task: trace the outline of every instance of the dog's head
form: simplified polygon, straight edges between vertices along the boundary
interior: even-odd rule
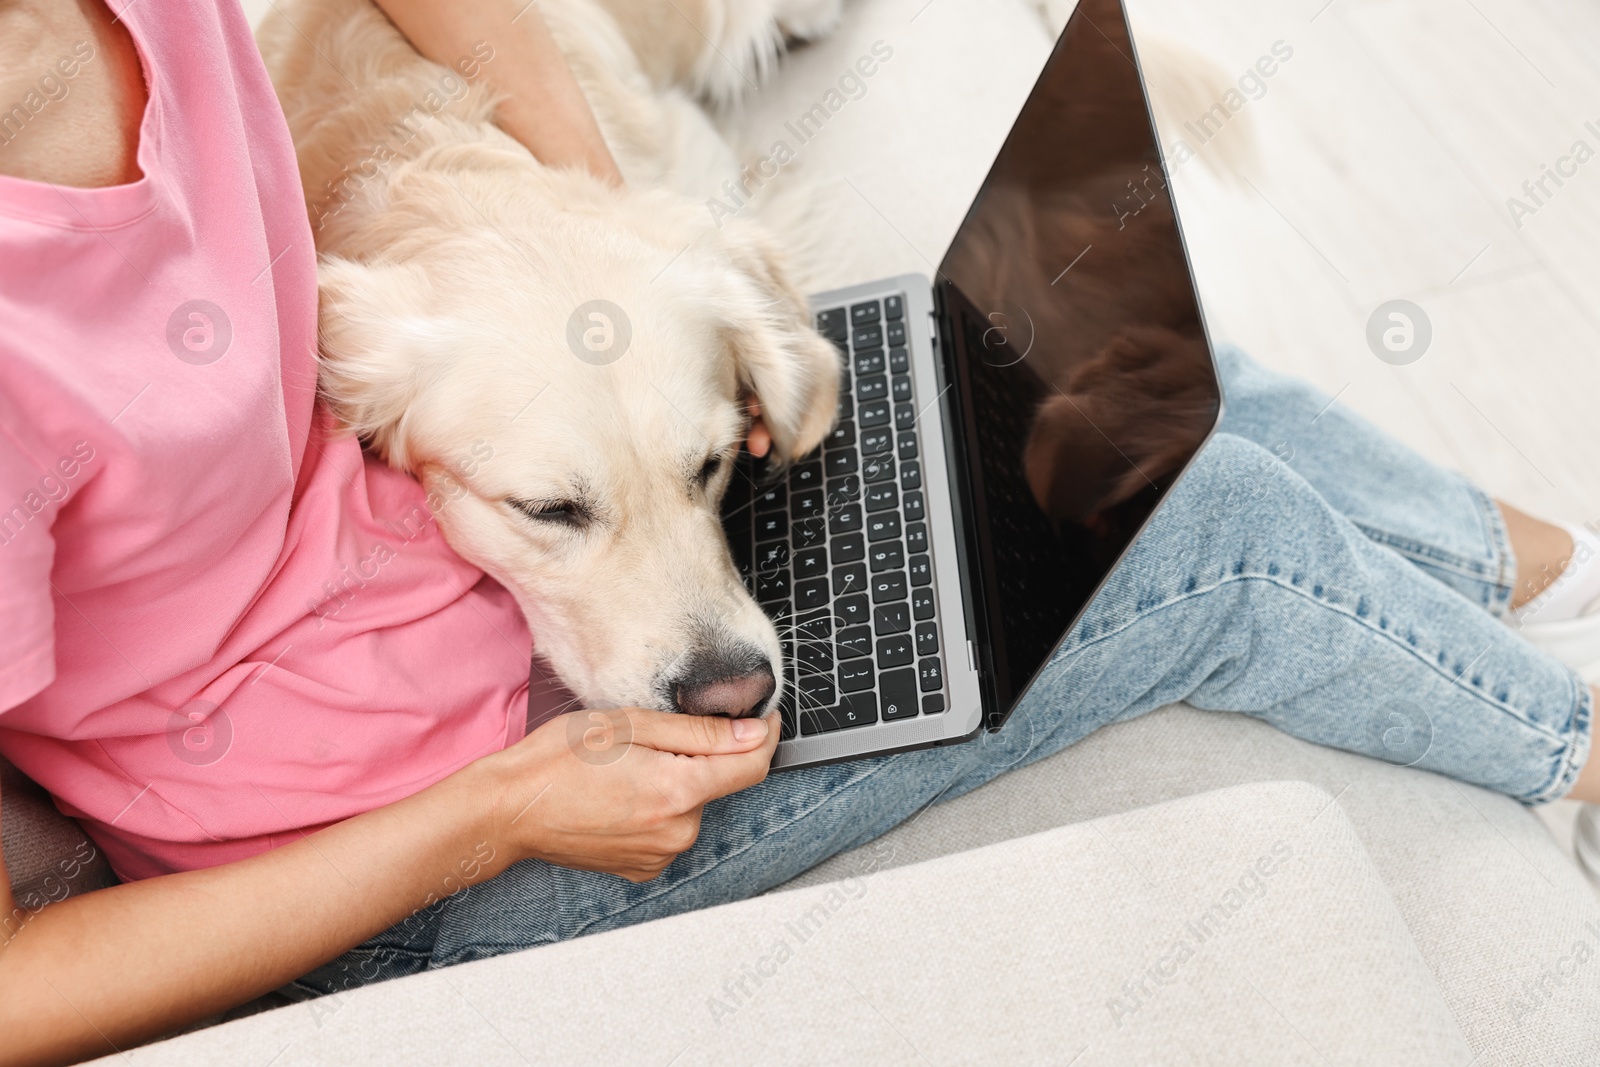
[[[817,447],[833,419],[839,377],[836,350],[813,331],[805,301],[785,278],[773,246],[753,227],[714,228],[702,208],[666,194],[607,191],[575,176],[545,173],[546,187],[460,188],[488,178],[454,175],[444,185],[421,176],[392,192],[385,225],[394,228],[381,259],[324,259],[321,272],[321,388],[340,420],[392,464],[415,474],[437,502],[440,526],[455,549],[511,589],[530,622],[537,648],[576,696],[593,707],[634,705],[695,713],[759,714],[775,704],[781,650],[775,630],[740,582],[720,526],[719,507],[749,427],[748,402],[758,398],[778,456],[794,459]]]

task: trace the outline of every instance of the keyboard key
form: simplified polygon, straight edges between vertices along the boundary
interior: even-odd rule
[[[790,594],[790,580],[787,571],[767,576],[758,576],[757,583],[756,597],[764,606],[770,603],[787,602]]]
[[[920,659],[918,666],[920,682],[920,687],[923,692],[942,690],[942,674],[940,661],[936,656]]]
[[[827,578],[815,578],[796,583],[794,601],[798,610],[804,611],[827,607],[829,600]]]
[[[820,516],[826,514],[827,502],[824,492],[819,488],[813,488],[795,494],[792,500],[791,512],[796,520]]]
[[[931,584],[931,564],[928,555],[916,555],[911,557],[908,569],[911,585],[919,587]]]
[[[907,605],[903,602],[884,604],[873,609],[873,622],[875,631],[879,636],[909,632],[911,628],[911,622],[907,612]]]
[[[849,596],[837,599],[833,607],[836,624],[841,628],[867,624],[870,620],[867,596]]]
[[[894,420],[895,428],[900,431],[908,431],[914,427],[916,411],[912,403],[897,403],[894,407]]]
[[[825,519],[819,516],[795,520],[791,530],[792,541],[796,548],[805,547],[812,547],[822,544],[826,527]]]
[[[833,509],[830,514],[828,529],[830,536],[836,537],[848,533],[859,532],[862,528],[862,510],[860,506],[852,504],[844,507]]]
[[[887,425],[890,420],[890,403],[886,401],[877,401],[870,403],[862,403],[858,417],[858,422],[863,429],[878,426]]]
[[[825,673],[831,672],[835,666],[833,650],[831,643],[803,641],[798,644],[796,655],[802,670]]]
[[[912,609],[914,617],[919,620],[933,619],[935,612],[935,603],[933,591],[929,588],[918,588],[913,591],[912,600]]]
[[[866,592],[868,579],[866,565],[859,563],[835,569],[831,576],[833,590],[836,597]]]
[[[759,544],[756,550],[755,563],[758,575],[769,576],[787,568],[790,560],[790,551],[788,543],[779,541]]]
[[[794,576],[797,580],[824,577],[827,573],[829,564],[826,550],[819,546],[813,546],[795,551],[793,559]]]
[[[892,431],[887,427],[882,427],[862,432],[860,443],[860,450],[863,455],[874,455],[891,451],[894,444]]]
[[[793,738],[796,734],[798,724],[795,709],[795,694],[792,685],[786,685],[780,699],[779,705],[780,713],[780,740],[788,740]]]
[[[839,659],[857,658],[871,655],[873,650],[872,632],[868,626],[856,626],[840,630],[837,642],[837,646]]]
[[[856,398],[864,404],[870,401],[878,401],[888,395],[888,379],[882,374],[863,377],[856,384]]]
[[[939,650],[937,627],[932,622],[920,623],[916,626],[915,635],[917,654],[921,656],[929,656],[937,654]]]
[[[766,488],[755,496],[755,508],[758,513],[764,513],[785,508],[787,503],[787,485],[781,483]]]
[[[879,683],[883,720],[888,721],[915,717],[917,713],[917,678],[915,669],[906,668],[881,673]]]
[[[889,367],[892,374],[909,374],[909,358],[907,349],[902,347],[891,348],[889,355]]]
[[[875,300],[852,305],[850,309],[850,325],[855,326],[861,326],[866,324],[878,322],[880,318],[880,307],[878,301]]]
[[[842,661],[838,666],[839,689],[844,692],[857,692],[874,688],[875,670],[871,658],[859,658]]]
[[[896,443],[896,450],[898,458],[903,462],[918,459],[918,441],[914,432],[903,432],[898,435]]]
[[[833,621],[831,612],[824,610],[801,614],[796,624],[796,634],[804,640],[823,641],[831,639],[833,634]]]
[[[826,463],[827,473],[830,478],[843,476],[855,472],[858,466],[857,456],[853,450],[843,450],[826,454]]]
[[[864,460],[862,466],[862,476],[863,482],[868,484],[885,480],[893,480],[895,476],[895,461],[892,455],[881,455]]]
[[[893,399],[897,402],[911,402],[913,394],[911,380],[908,375],[896,375],[893,379],[891,390]]]
[[[755,540],[760,541],[784,536],[788,533],[789,521],[787,516],[783,511],[758,515],[755,520]]]
[[[872,349],[881,347],[883,343],[883,329],[877,325],[870,325],[854,329],[852,336],[852,347],[856,350]]]
[[[832,541],[830,547],[830,560],[833,566],[837,567],[843,564],[861,561],[864,557],[864,539],[862,534],[856,533],[836,537]]]
[[[927,531],[925,523],[909,523],[906,527],[905,538],[906,550],[911,553],[924,553],[928,551]]]
[[[874,544],[869,554],[869,563],[871,570],[875,573],[887,570],[898,570],[904,567],[904,552],[899,542],[886,542],[881,544]]]
[[[836,415],[839,420],[849,420],[855,417],[855,411],[853,397],[849,391],[841,391],[838,397]]]
[[[883,329],[884,342],[890,346],[906,346],[906,327],[904,322],[888,322]]]
[[[909,522],[922,520],[924,516],[924,500],[921,492],[907,492],[904,497],[904,504],[902,509],[903,517]]]
[[[878,721],[878,710],[876,694],[869,692],[847,693],[842,697],[838,706],[830,711],[840,728],[846,728],[867,725]]]
[[[810,736],[825,732],[823,726],[816,712],[812,710],[802,711],[799,717],[800,728],[802,736]]]
[[[832,674],[813,674],[806,672],[801,672],[798,677],[798,687],[800,691],[799,705],[803,709],[809,707],[827,706],[833,704],[838,698]]]
[[[899,502],[898,489],[893,481],[875,483],[869,487],[864,501],[868,513],[898,508]]]
[[[914,490],[921,488],[920,469],[919,461],[908,461],[901,467],[901,487],[905,490]]]
[[[944,696],[940,693],[928,694],[922,698],[922,708],[924,714],[935,714],[943,712],[946,706]]]
[[[882,374],[886,367],[883,349],[872,349],[855,354],[854,367],[856,374],[864,376]]]
[[[857,475],[852,474],[840,477],[830,478],[827,483],[828,503],[832,506],[838,506],[852,502],[861,496],[860,480]]]
[[[837,424],[825,440],[825,446],[830,449],[844,448],[854,445],[856,438],[854,421],[842,421]]]
[[[884,317],[889,320],[903,319],[904,310],[903,295],[894,295],[883,299],[883,309]]]
[[[849,324],[845,308],[828,309],[818,313],[816,317],[816,328],[821,335],[830,339],[842,339],[847,336]]]
[[[789,484],[797,492],[805,489],[820,488],[822,480],[822,464],[818,461],[810,461],[796,465],[791,470],[789,476]]]
[[[889,572],[872,577],[871,581],[872,599],[875,604],[890,601],[905,600],[907,593],[905,574],[898,572]]]
[[[911,664],[915,658],[911,635],[901,634],[877,641],[877,666],[881,669],[905,666]]]
[[[894,512],[884,512],[871,515],[866,521],[866,531],[869,542],[874,542],[890,540],[898,540],[901,531],[900,516]]]
[[[839,380],[839,388],[841,392],[848,392],[852,390],[853,378],[847,363],[842,365]]]

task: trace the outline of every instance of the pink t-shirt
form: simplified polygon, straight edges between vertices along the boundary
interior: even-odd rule
[[[245,19],[234,1],[137,0],[113,4],[138,45],[150,92],[138,154],[140,181],[106,189],[59,188],[0,176],[0,751],[83,821],[124,879],[203,867],[259,853],[327,824],[406,796],[524,733],[531,638],[510,594],[446,546],[416,481],[363,456],[355,439],[336,437],[315,393],[315,256],[288,131]],[[82,62],[106,62],[89,48],[52,69],[69,88]],[[31,122],[50,121],[45,96]]]

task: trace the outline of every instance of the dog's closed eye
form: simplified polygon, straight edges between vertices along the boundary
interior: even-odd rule
[[[695,481],[702,490],[709,487],[718,474],[724,464],[730,457],[730,453],[718,453],[707,458],[695,477]]]
[[[533,501],[517,498],[508,498],[505,503],[528,519],[544,524],[580,529],[588,527],[594,516],[587,507],[580,502],[571,500]]]

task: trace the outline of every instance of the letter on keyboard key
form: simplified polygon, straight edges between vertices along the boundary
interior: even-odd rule
[[[876,603],[906,599],[907,589],[905,575],[900,572],[890,572],[874,576],[871,583],[872,589],[872,600]]]
[[[838,667],[839,687],[844,692],[856,692],[873,688],[875,671],[872,662],[868,657],[842,661]]]
[[[881,672],[879,684],[881,699],[882,717],[886,721],[915,717],[918,712],[916,670],[909,668]]]
[[[831,576],[835,596],[844,596],[863,593],[867,591],[867,570],[863,564],[858,563],[836,569]]]
[[[883,331],[880,326],[871,325],[858,328],[854,332],[852,338],[852,345],[857,350],[881,347],[883,343]]]
[[[790,589],[789,575],[784,571],[773,575],[765,577],[758,576],[756,597],[762,604],[766,605],[788,600]]]
[[[755,540],[762,541],[783,537],[788,533],[789,521],[787,515],[782,511],[757,515],[755,526]]]
[[[853,595],[836,599],[834,606],[834,617],[839,628],[867,624],[870,620],[870,609],[866,595]]]
[[[888,380],[882,375],[875,375],[861,378],[856,384],[856,396],[858,401],[864,404],[868,402],[879,401],[888,395]]]
[[[873,429],[865,432],[861,435],[860,450],[864,456],[870,456],[890,452],[893,446],[893,435],[887,427]]]
[[[892,482],[876,483],[868,488],[865,501],[867,513],[879,511],[896,509],[899,503],[898,491],[896,485]]]
[[[856,353],[854,360],[855,372],[859,375],[870,375],[881,374],[886,370],[883,349],[872,349]]]
[[[850,306],[850,325],[859,326],[880,321],[880,306],[876,300],[872,300]]]
[[[857,533],[834,537],[830,547],[830,556],[831,562],[835,567],[848,563],[860,561],[864,558],[864,542],[861,534]]]
[[[798,583],[795,587],[795,602],[797,610],[804,611],[827,607],[829,600],[827,578],[817,578]]]
[[[830,449],[845,448],[855,443],[855,424],[851,421],[844,421],[837,424],[825,440],[826,447]]]
[[[862,476],[864,483],[869,484],[886,480],[892,481],[895,476],[895,461],[892,455],[886,454],[869,458],[864,461],[862,467]]]
[[[827,453],[826,463],[828,476],[832,478],[840,477],[854,473],[858,468],[857,456],[853,450],[842,450]]]
[[[832,536],[836,537],[843,534],[859,532],[862,528],[862,510],[860,506],[853,504],[842,508],[835,509],[830,516],[828,532]]]
[[[800,549],[794,553],[794,574],[797,579],[818,578],[826,575],[829,566],[826,550],[819,546]]]

